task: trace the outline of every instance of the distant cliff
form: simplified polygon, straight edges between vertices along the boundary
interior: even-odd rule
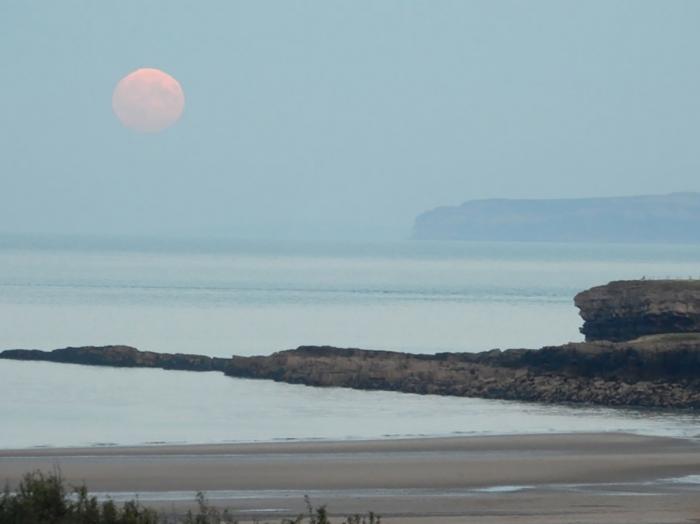
[[[700,332],[700,280],[635,280],[633,281],[617,281],[601,286],[595,287],[577,294],[574,300],[584,321],[581,331],[586,337],[587,341],[602,340],[619,341],[635,339],[645,335],[671,333],[687,333]]]
[[[412,236],[417,239],[490,241],[617,242],[662,243],[700,243],[700,193],[674,193],[666,195],[606,198],[521,200],[497,199],[467,201],[459,206],[440,207],[422,214],[416,218]]]

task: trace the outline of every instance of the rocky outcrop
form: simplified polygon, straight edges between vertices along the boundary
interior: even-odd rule
[[[225,373],[235,377],[258,378],[323,387],[345,387],[369,390],[386,390],[414,393],[547,402],[569,402],[624,406],[700,408],[700,334],[648,337],[625,343],[600,342],[570,344],[533,350],[497,350],[481,353],[445,353],[433,355],[413,355],[405,353],[324,347],[303,347],[266,356],[246,357],[233,357]]]
[[[574,299],[585,321],[583,329],[588,341],[532,350],[525,349],[495,350],[479,353],[446,353],[419,355],[396,352],[314,346],[304,346],[266,356],[215,358],[199,355],[146,353],[127,346],[66,348],[48,352],[33,350],[10,350],[0,353],[0,358],[123,367],[144,367],[198,371],[224,371],[228,376],[262,379],[324,387],[336,387],[530,401],[588,403],[615,406],[636,406],[684,408],[700,408],[700,281],[630,281],[614,282],[581,293]]]
[[[637,406],[687,408],[700,408],[700,334],[677,334],[645,337],[629,342],[605,342],[575,343],[532,350],[521,349],[495,350],[479,353],[443,353],[432,355],[419,355],[385,351],[307,346],[263,356],[244,357],[238,356],[226,359],[195,355],[142,352],[129,346],[66,348],[48,352],[33,350],[10,350],[0,353],[0,358],[121,367],[143,367],[199,371],[224,371],[228,376],[261,379],[323,387],[345,387],[359,389],[559,403],[564,402],[587,403],[616,406]]]
[[[86,347],[70,347],[48,351],[15,349],[0,352],[0,358],[6,359],[46,361],[90,365],[121,367],[142,367],[194,371],[223,371],[228,363],[228,359],[216,358],[200,355],[159,353],[144,351],[128,346],[107,346],[97,347],[90,346]]]
[[[631,340],[642,336],[654,334],[700,332],[700,281],[692,280],[635,280],[633,281],[615,281],[603,286],[594,287],[578,294],[574,300],[584,321],[581,331],[588,341],[604,340],[617,341]]]

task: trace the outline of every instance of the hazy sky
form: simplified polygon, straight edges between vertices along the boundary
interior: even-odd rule
[[[0,5],[0,232],[118,233],[246,236],[406,237],[415,215],[429,208],[476,198],[594,196],[700,190],[700,1],[594,1],[416,0],[142,1],[99,2],[3,0]],[[120,78],[138,67],[158,67],[178,78],[188,99],[182,121],[159,135],[139,135],[121,126],[111,111],[112,90]]]

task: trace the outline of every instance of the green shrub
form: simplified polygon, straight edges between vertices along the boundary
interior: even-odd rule
[[[68,491],[59,471],[46,475],[40,471],[35,471],[24,476],[17,489],[13,492],[6,486],[0,499],[0,524],[157,524],[159,519],[155,511],[142,507],[138,502],[130,501],[119,507],[110,501],[100,504],[95,497],[91,497],[84,486]]]
[[[110,500],[100,503],[96,497],[89,495],[87,488],[83,486],[68,490],[59,470],[45,475],[42,471],[36,471],[25,475],[16,489],[12,492],[7,485],[0,497],[0,524],[237,524],[227,508],[222,511],[209,505],[203,493],[196,494],[197,512],[188,511],[184,516],[174,516],[159,515],[156,511],[144,507],[137,501],[129,501],[120,506]],[[307,512],[293,520],[285,520],[282,524],[331,524],[325,505],[314,509],[308,497],[305,497]],[[342,524],[381,524],[381,518],[372,513],[365,515],[355,515],[347,517]]]
[[[304,497],[307,509],[306,515],[299,515],[296,519],[283,521],[282,524],[300,524],[307,522],[310,524],[332,524],[329,518],[326,505],[314,508],[308,496]],[[352,515],[347,517],[342,524],[381,524],[381,517],[371,512],[366,515]]]

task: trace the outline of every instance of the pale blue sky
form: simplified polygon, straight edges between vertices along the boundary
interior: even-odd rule
[[[176,2],[172,0],[101,2],[3,0],[0,13],[0,232],[220,235],[251,237],[399,238],[407,236],[414,216],[429,208],[475,198],[605,196],[693,190],[700,191],[700,1],[625,1],[277,0]],[[120,126],[111,112],[111,91],[120,77],[139,67],[160,67],[180,80],[187,98],[186,112],[178,125],[159,135],[138,135]]]

